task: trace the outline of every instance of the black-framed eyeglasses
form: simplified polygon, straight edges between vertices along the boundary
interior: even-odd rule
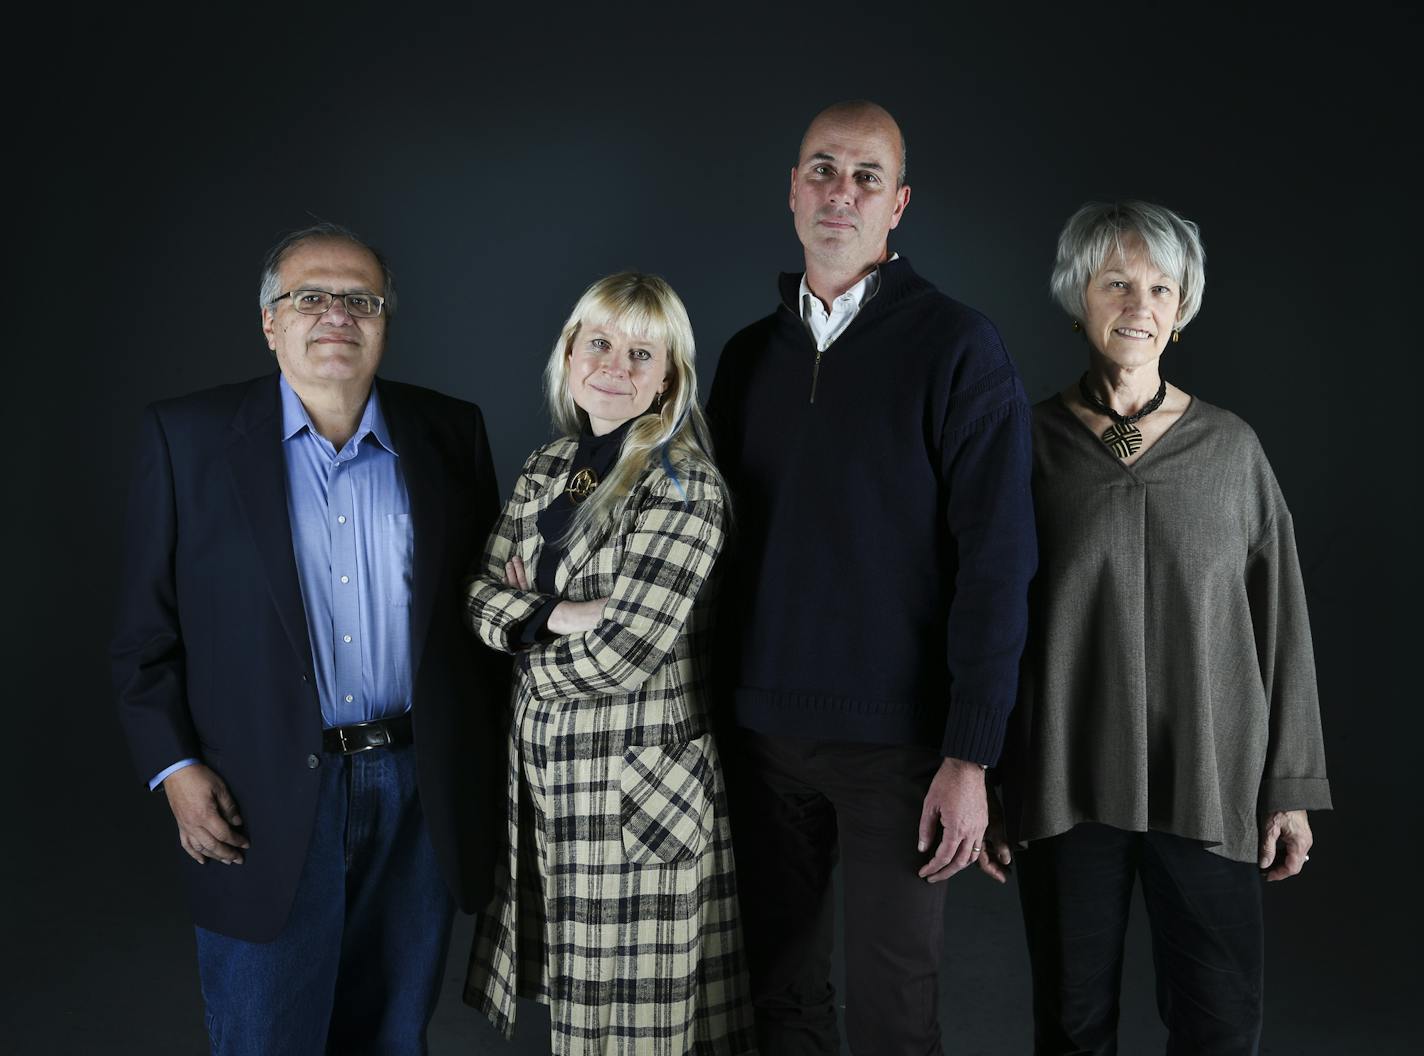
[[[386,298],[368,293],[335,294],[319,290],[293,290],[282,294],[272,300],[271,304],[290,297],[294,309],[301,314],[316,316],[324,315],[338,298],[342,301],[347,313],[354,318],[373,318],[381,316]]]

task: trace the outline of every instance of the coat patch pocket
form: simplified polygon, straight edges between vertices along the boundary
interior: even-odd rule
[[[674,864],[694,859],[700,854],[712,831],[711,768],[703,747],[707,735],[677,745],[631,746],[625,751],[620,779],[622,838],[626,860],[633,865]]]

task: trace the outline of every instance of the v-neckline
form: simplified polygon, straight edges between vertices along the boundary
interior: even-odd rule
[[[1189,395],[1189,402],[1178,417],[1148,448],[1142,455],[1131,463],[1126,463],[1111,452],[1096,433],[1072,411],[1064,399],[1061,391],[1054,395],[1058,406],[1084,434],[1091,438],[1092,445],[1121,470],[1126,473],[1135,480],[1139,480],[1136,469],[1159,449],[1162,445],[1194,411],[1198,401],[1197,397]]]

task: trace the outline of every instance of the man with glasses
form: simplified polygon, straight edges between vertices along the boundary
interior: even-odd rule
[[[470,911],[488,895],[496,830],[488,814],[503,776],[491,752],[507,682],[493,654],[476,648],[460,627],[457,591],[497,516],[497,488],[480,411],[473,404],[376,377],[397,298],[382,257],[343,227],[323,223],[286,236],[268,254],[261,281],[262,330],[277,360],[276,374],[155,404],[146,412],[128,516],[113,667],[120,712],[143,781],[164,793],[175,820],[193,915],[208,1028],[214,1053],[421,1052],[441,982],[453,904]]]

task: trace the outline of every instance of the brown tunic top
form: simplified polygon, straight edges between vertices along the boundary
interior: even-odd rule
[[[1005,775],[1006,811],[1011,836],[1021,842],[1052,836],[1088,820],[1132,831],[1158,830],[1202,841],[1213,852],[1237,861],[1256,861],[1260,812],[1330,808],[1306,601],[1289,512],[1254,431],[1234,415],[1195,398],[1175,424],[1133,464],[1125,467],[1056,396],[1034,407],[1034,494],[1041,563],[1030,595],[1030,628]]]

